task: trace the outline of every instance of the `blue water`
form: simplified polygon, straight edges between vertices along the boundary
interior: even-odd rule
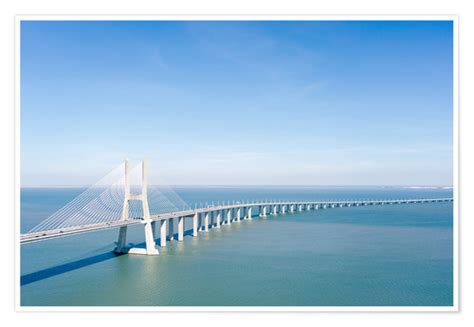
[[[125,255],[116,256],[111,251],[117,238],[118,230],[110,230],[55,239],[21,246],[21,304],[31,306],[93,306],[97,305],[180,306],[424,306],[451,306],[453,302],[453,203],[428,203],[361,207],[338,208],[259,218],[232,224],[195,237],[186,234],[183,242],[172,241],[155,257]],[[177,193],[189,204],[232,200],[263,199],[323,200],[452,197],[452,189],[413,189],[386,187],[195,187],[177,189]],[[25,232],[78,195],[83,189],[21,189],[21,231]],[[128,242],[139,244],[144,241],[143,227],[129,227]],[[185,230],[191,229],[190,221],[186,221]]]

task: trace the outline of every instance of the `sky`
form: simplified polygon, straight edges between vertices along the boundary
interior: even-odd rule
[[[20,61],[21,186],[91,185],[127,158],[133,161],[148,160],[152,178],[162,178],[174,185],[453,185],[453,27],[450,21],[127,21],[22,21]]]

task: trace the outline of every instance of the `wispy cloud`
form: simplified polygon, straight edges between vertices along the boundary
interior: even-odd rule
[[[321,81],[317,81],[310,83],[303,87],[303,91],[307,93],[312,92],[320,91],[324,89],[325,83],[324,83]]]
[[[168,66],[165,61],[161,52],[160,49],[159,49],[155,47],[149,51],[149,59],[152,65],[158,66],[159,68],[166,69],[168,68]]]

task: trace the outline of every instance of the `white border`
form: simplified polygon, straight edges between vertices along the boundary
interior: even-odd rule
[[[119,311],[130,312],[459,312],[459,185],[459,77],[459,44],[458,15],[310,15],[197,15],[15,15],[15,149],[15,221],[14,225],[15,241],[15,310],[21,312],[115,312]],[[41,21],[46,20],[63,20],[108,21],[117,20],[121,21],[134,20],[190,20],[199,21],[214,20],[218,21],[229,20],[251,21],[256,20],[268,21],[273,20],[309,20],[332,21],[337,20],[352,21],[365,20],[369,21],[374,20],[394,21],[399,20],[428,20],[453,21],[453,188],[454,194],[453,211],[453,306],[327,306],[201,306],[57,306],[49,306],[41,307],[20,305],[20,201],[20,95],[20,25],[23,20]]]

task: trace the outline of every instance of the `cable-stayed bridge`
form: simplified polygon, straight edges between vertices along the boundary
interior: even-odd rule
[[[259,217],[263,219],[269,215],[280,215],[305,211],[344,207],[454,201],[453,198],[401,199],[337,201],[253,201],[221,203],[192,208],[175,193],[172,188],[164,185],[148,187],[148,165],[144,160],[141,165],[131,168],[128,159],[95,184],[90,187],[66,205],[26,233],[20,236],[20,243],[23,244],[72,235],[114,228],[119,229],[117,245],[114,252],[121,253],[159,255],[155,240],[158,233],[161,247],[166,246],[167,240],[173,241],[175,237],[174,220],[177,220],[177,240],[182,241],[184,237],[184,219],[192,220],[193,231],[192,235],[197,236],[199,232],[207,232],[214,228],[218,229],[223,225],[229,226],[244,219],[251,219]],[[128,247],[126,241],[128,225],[144,225],[145,241],[145,248]]]

